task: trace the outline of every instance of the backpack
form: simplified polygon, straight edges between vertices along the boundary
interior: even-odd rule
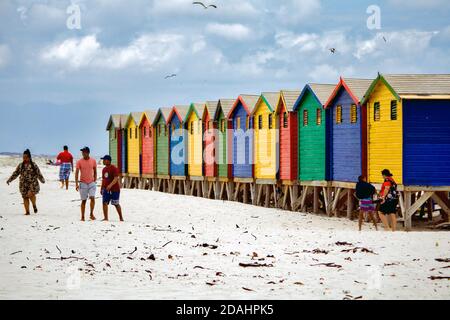
[[[399,193],[397,189],[397,185],[395,181],[392,179],[387,179],[384,181],[389,181],[391,184],[391,188],[390,186],[389,191],[386,197],[386,199],[391,200],[397,200],[399,197]]]

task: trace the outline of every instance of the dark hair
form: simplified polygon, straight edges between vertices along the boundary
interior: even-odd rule
[[[364,182],[366,179],[367,178],[363,175],[361,175],[358,177],[358,181],[360,182]]]
[[[30,163],[31,166],[34,171],[35,172],[36,172],[36,168],[34,162],[32,161],[32,157],[31,153],[29,149],[26,149],[23,153],[23,155],[27,155],[29,157]],[[24,168],[22,164],[22,173],[24,169]],[[22,163],[23,165],[23,162]]]
[[[381,174],[384,176],[391,177],[393,176],[389,169],[385,169],[383,170],[382,170]]]
[[[66,144],[63,148],[63,150],[67,151],[68,150],[68,146]]]

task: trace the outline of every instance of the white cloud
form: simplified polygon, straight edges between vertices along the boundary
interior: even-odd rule
[[[290,32],[283,32],[275,34],[275,41],[281,48],[288,49],[294,49],[302,53],[318,51],[327,52],[331,48],[336,48],[338,54],[341,53],[346,53],[350,51],[349,41],[345,33],[340,31],[331,31],[329,32],[325,32],[321,34],[311,33],[305,33],[297,34]]]
[[[161,64],[171,60],[183,51],[183,45],[184,37],[176,34],[145,34],[132,41],[129,45],[122,47],[104,47],[98,41],[95,35],[91,35],[80,38],[71,38],[59,43],[53,45],[45,49],[41,53],[41,57],[44,62],[49,64],[56,63],[62,65],[66,65],[68,69],[78,69],[86,67],[96,67],[108,69],[120,69],[133,66],[140,66],[147,70],[153,70]]]
[[[281,22],[290,23],[294,24],[304,22],[304,18],[310,18],[318,13],[321,7],[320,0],[290,0],[288,1],[284,1],[285,4],[280,6],[280,8],[277,14]]]
[[[346,77],[350,77],[354,75],[354,71],[353,67],[343,67],[337,68],[332,66],[328,64],[320,64],[312,68],[308,75],[312,81],[322,82],[326,82],[332,84],[334,84],[338,82],[340,76]]]
[[[9,46],[0,44],[0,69],[6,66],[9,62],[11,54],[11,50],[10,52]]]
[[[408,56],[420,54],[429,48],[433,37],[440,33],[436,31],[428,31],[407,30],[403,31],[398,31],[387,33],[377,33],[372,39],[356,42],[356,50],[354,54],[356,58],[361,59],[367,56],[379,56],[395,52],[396,56],[405,54]]]
[[[251,30],[247,27],[241,24],[229,24],[211,23],[206,26],[206,32],[231,40],[244,40],[248,38],[251,34]]]

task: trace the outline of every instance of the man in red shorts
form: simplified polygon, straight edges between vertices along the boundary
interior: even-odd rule
[[[104,166],[102,173],[102,180],[101,191],[103,202],[103,209],[104,217],[103,221],[108,221],[108,206],[111,202],[111,204],[116,207],[117,212],[119,216],[120,221],[123,221],[122,210],[119,202],[120,194],[119,172],[118,168],[111,164],[111,156],[106,155],[102,158]]]

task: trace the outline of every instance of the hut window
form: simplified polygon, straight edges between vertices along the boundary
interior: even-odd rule
[[[236,120],[236,129],[240,129],[241,127],[241,121],[239,120],[241,120],[239,116]]]
[[[135,131],[135,139],[139,138],[138,137],[138,129],[136,126]]]
[[[269,114],[268,117],[268,121],[269,129],[272,129],[273,127],[273,114]]]
[[[114,139],[117,139],[117,132],[118,131],[114,130]]]
[[[150,127],[147,128],[149,129],[148,132],[149,138],[153,137],[152,136],[152,128]]]
[[[143,134],[145,138],[147,136],[147,132],[146,131],[147,127],[144,126],[143,128],[144,130],[143,129],[144,134]]]
[[[284,113],[283,114],[283,127],[286,128],[288,127],[288,113],[286,112]]]
[[[246,129],[249,129],[250,127],[249,119],[250,120],[249,116],[248,115],[246,118]]]
[[[375,102],[374,105],[374,121],[377,122],[375,121],[380,121],[380,102]]]
[[[192,135],[194,132],[194,123],[195,122],[191,121],[190,126],[190,134]]]
[[[263,120],[262,115],[259,115],[258,118],[258,129],[262,129],[263,127]]]
[[[129,137],[131,140],[132,136],[132,128],[130,128],[129,131]]]
[[[322,122],[322,112],[321,108],[317,108],[316,113],[316,125],[320,126]]]
[[[308,124],[308,110],[304,110],[303,113],[303,126],[307,126]]]
[[[336,108],[336,124],[341,124],[342,122],[342,106],[340,105],[339,104]]]
[[[391,103],[391,120],[397,120],[397,102],[396,100],[392,100]]]
[[[163,125],[164,129],[164,136],[167,136],[167,132],[168,130],[167,129],[169,128],[165,125]]]
[[[354,104],[352,104],[351,107],[351,122],[352,124],[357,123],[357,106]]]

